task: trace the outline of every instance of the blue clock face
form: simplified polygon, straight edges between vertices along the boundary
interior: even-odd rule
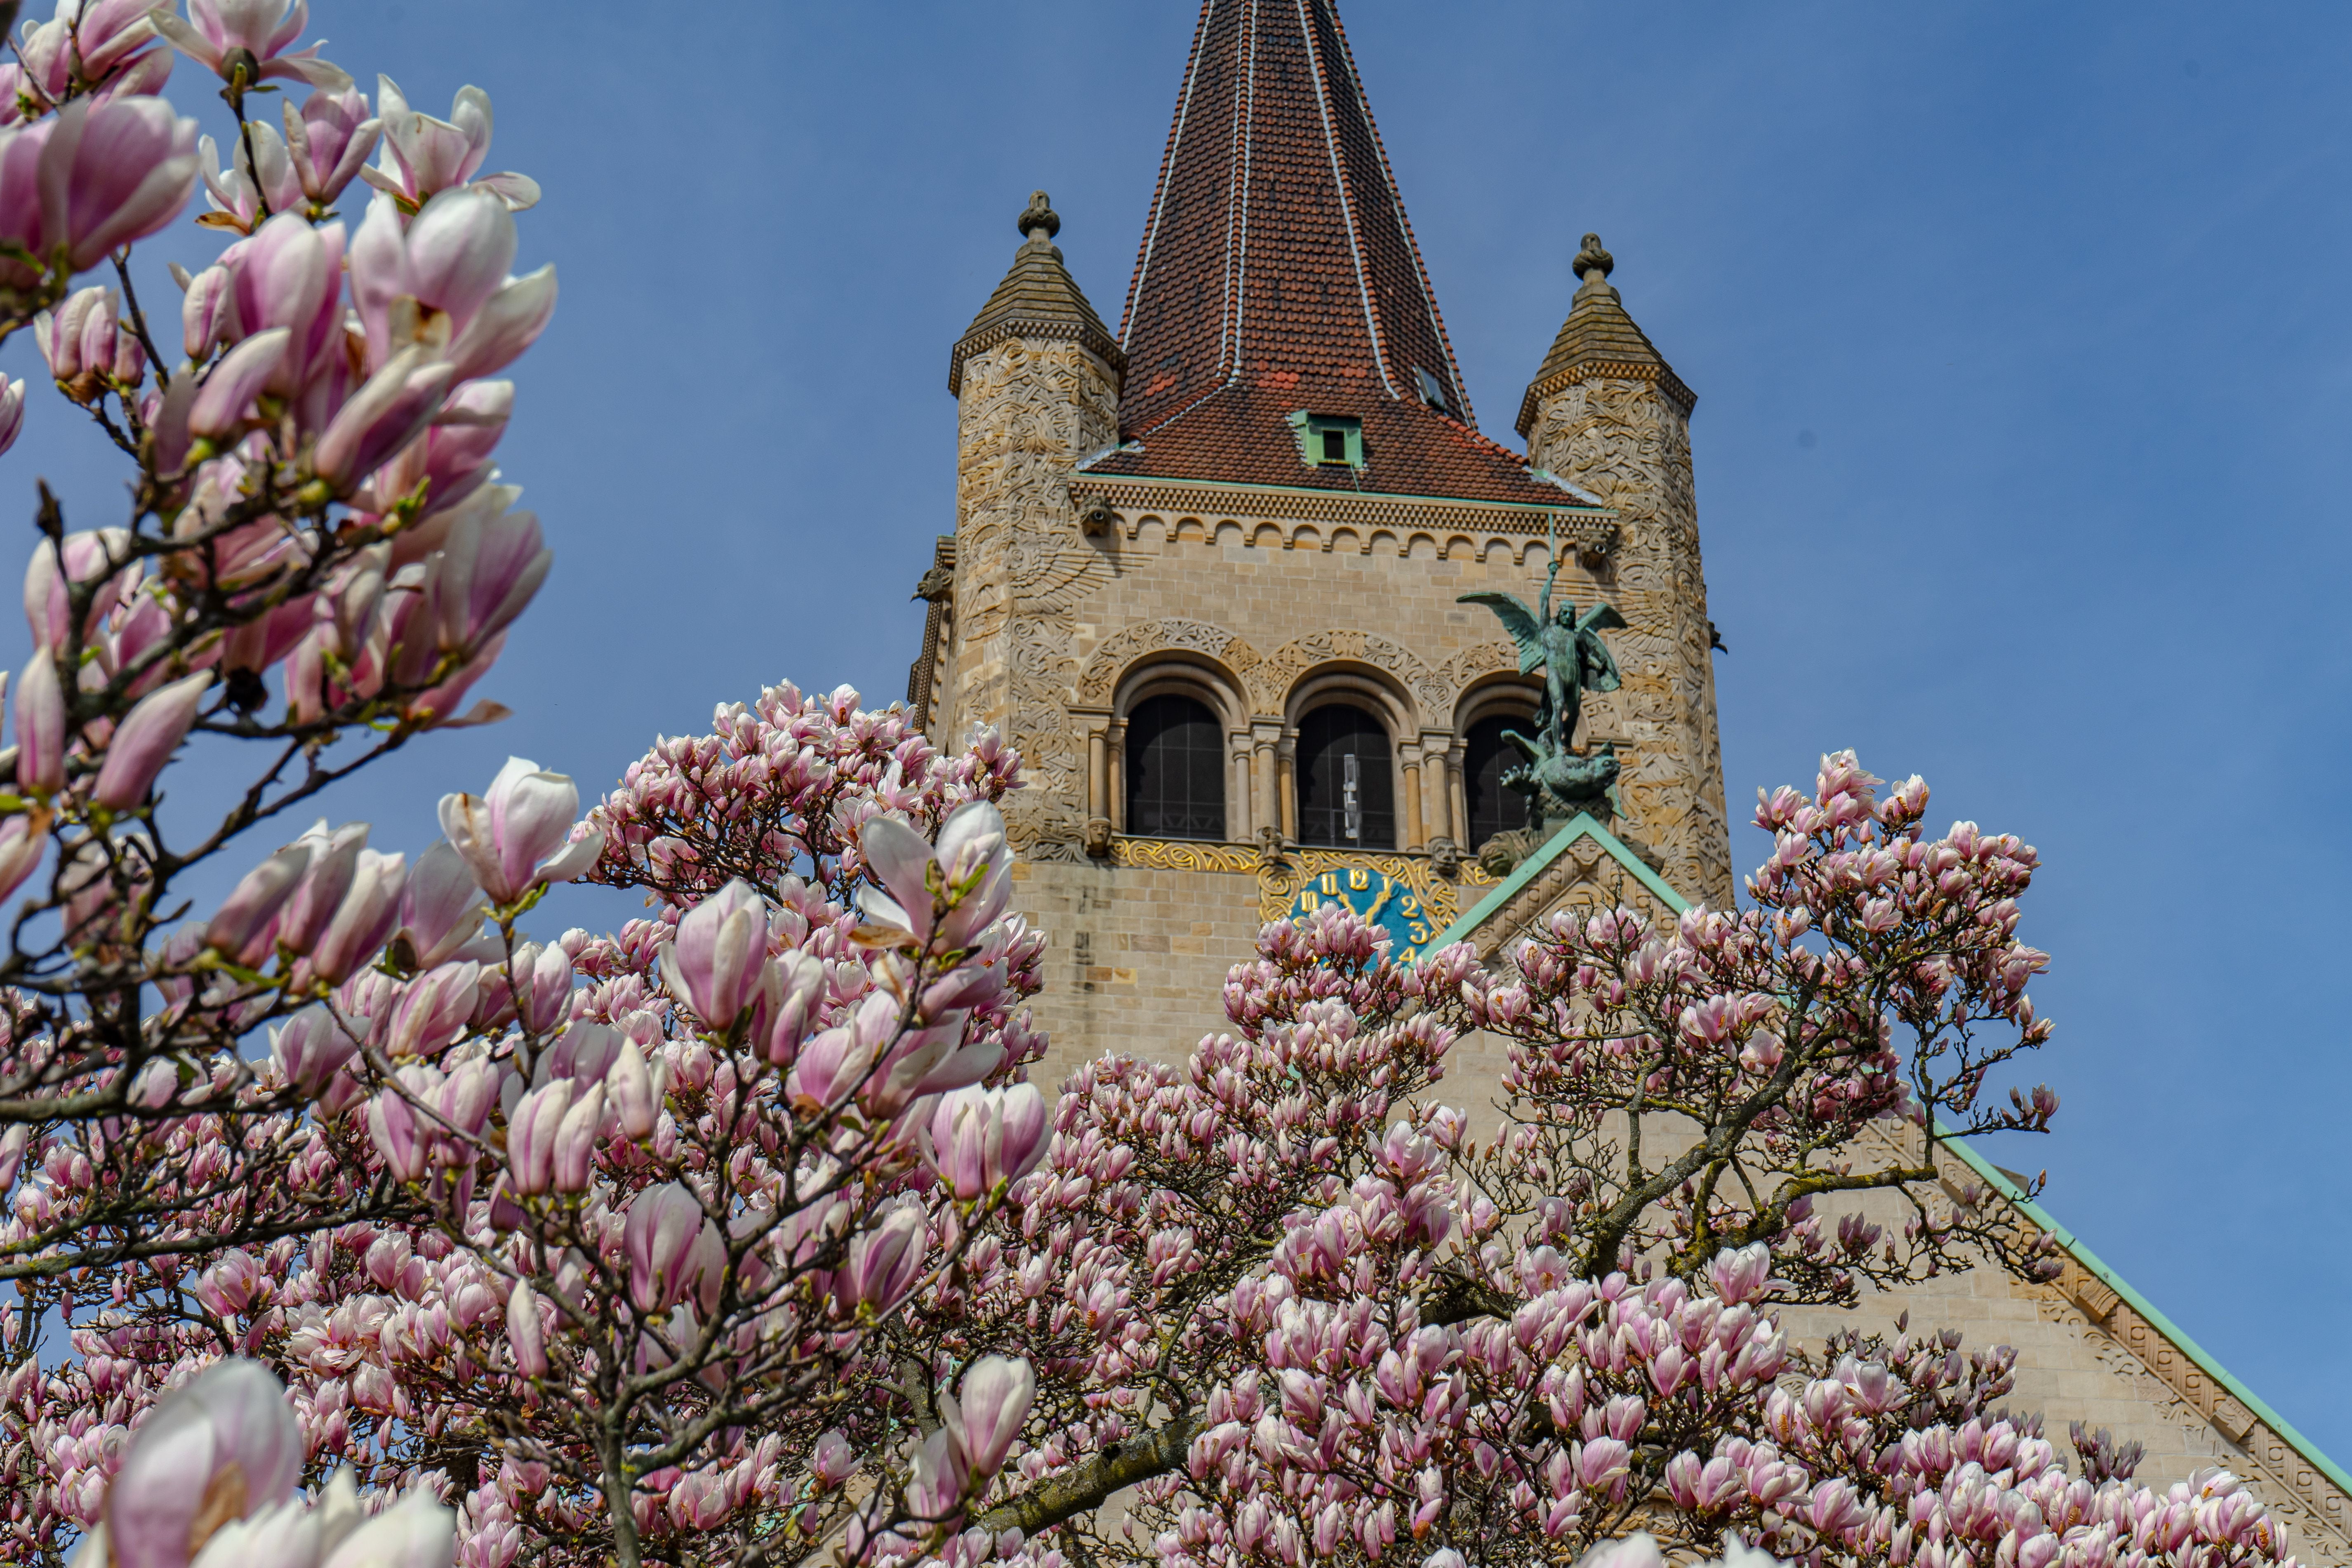
[[[1412,887],[1369,865],[1342,865],[1310,874],[1296,893],[1288,915],[1294,924],[1303,925],[1307,917],[1328,901],[1345,901],[1360,918],[1388,929],[1391,939],[1391,957],[1403,957],[1427,943],[1442,928]]]

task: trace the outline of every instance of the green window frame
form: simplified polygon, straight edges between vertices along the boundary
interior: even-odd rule
[[[1360,469],[1364,465],[1361,420],[1353,416],[1319,415],[1301,409],[1287,416],[1303,460],[1310,467],[1345,467]]]

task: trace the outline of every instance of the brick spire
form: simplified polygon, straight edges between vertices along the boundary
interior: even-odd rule
[[[1517,456],[1476,435],[1465,389],[1332,0],[1204,0],[1129,296],[1119,340],[1129,362],[1120,408],[1122,437],[1141,446],[1090,463],[1089,471],[1574,505],[1530,475]],[[1361,419],[1363,464],[1338,471],[1306,461],[1291,415],[1300,413]]]

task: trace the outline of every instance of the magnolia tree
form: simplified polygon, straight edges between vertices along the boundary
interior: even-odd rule
[[[547,886],[623,852],[656,863],[628,806],[580,825],[572,782],[523,761],[440,805],[445,837],[413,859],[370,847],[365,824],[299,826],[310,797],[423,732],[499,717],[494,703],[463,708],[550,567],[540,526],[493,467],[514,386],[495,377],[541,333],[555,303],[552,268],[513,276],[530,179],[486,173],[490,102],[467,87],[446,121],[413,110],[388,79],[370,100],[303,39],[302,0],[193,0],[187,16],[136,0],[62,0],[53,19],[25,24],[0,100],[0,335],[29,328],[57,386],[121,452],[130,482],[125,513],[78,529],[44,490],[25,583],[33,650],[13,678],[15,747],[0,758],[0,896],[14,900],[0,970],[0,1277],[16,1293],[0,1333],[0,1531],[9,1560],[141,1564],[266,1556],[268,1562],[509,1561],[526,1549],[627,1563],[690,1531],[748,1544],[806,1453],[798,1425],[838,1393],[877,1318],[951,1261],[1043,1143],[1046,1108],[1034,1089],[942,1100],[1035,1053],[1014,1005],[1033,984],[1036,942],[1003,914],[1007,853],[990,801],[1011,783],[1009,754],[940,760],[898,723],[775,692],[761,715],[798,741],[764,758],[812,829],[788,852],[801,881],[722,884],[607,941],[535,945],[517,927]],[[985,1360],[924,1406],[954,1414],[959,1447],[862,1483],[859,1528],[919,1547],[983,1485],[1027,1410],[1028,1368]],[[181,218],[200,179],[225,248],[181,285],[179,333],[141,304],[132,247]],[[182,55],[216,78],[228,153],[158,95]],[[184,742],[234,789],[215,816],[164,783]],[[975,1160],[996,1179],[960,1198],[919,1172]],[[243,872],[224,902],[196,913],[186,889]],[[0,395],[0,447],[22,426],[23,383]],[[852,889],[887,884],[898,895],[851,916]]]
[[[1791,1347],[1774,1313],[1986,1259],[2032,1276],[2054,1266],[1979,1194],[1941,1195],[1936,1139],[2048,1124],[2047,1091],[1991,1101],[1989,1078],[2049,1037],[2025,994],[2043,958],[2015,936],[2032,852],[1967,824],[1932,837],[1917,780],[1883,796],[1849,755],[1759,807],[1775,847],[1742,911],[1555,917],[1490,971],[1458,945],[1410,960],[1338,905],[1267,931],[1223,997],[1231,1026],[1174,1062],[1102,1058],[1047,1090],[1030,1081],[1043,940],[1010,911],[1012,858],[994,803],[1019,784],[1019,759],[988,734],[942,754],[898,711],[781,686],[650,752],[583,820],[571,780],[513,760],[483,792],[442,798],[442,837],[408,859],[303,809],[332,783],[428,731],[499,716],[464,706],[549,567],[540,528],[493,468],[516,360],[550,319],[552,269],[512,276],[530,180],[483,173],[490,105],[470,87],[440,121],[380,79],[373,104],[303,40],[301,0],[191,0],[190,12],[71,0],[22,29],[0,124],[0,332],[31,328],[58,387],[122,453],[128,514],[80,531],[40,495],[0,824],[0,896],[10,900],[0,1056],[0,1539],[9,1561],[127,1568],[982,1562],[1081,1568],[1103,1556],[1217,1565],[1321,1560],[1657,1565],[1661,1546],[1755,1561],[2046,1568],[2287,1562],[2280,1529],[2227,1473],[2142,1489],[2127,1448],[2077,1434],[2072,1471],[2032,1416],[2006,1412],[2011,1356],[1905,1331]],[[180,219],[200,179],[226,247],[184,285],[178,355],[134,292],[131,246]],[[533,941],[522,925],[552,880],[638,889],[648,912],[614,934]],[[1449,1104],[1439,1091],[1457,1042],[1483,1030],[1509,1059],[1496,1104]],[[157,95],[181,56],[217,80],[228,159]],[[196,765],[236,783],[215,816],[164,788]]]

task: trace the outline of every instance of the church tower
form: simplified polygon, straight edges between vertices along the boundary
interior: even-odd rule
[[[1623,685],[1586,694],[1572,744],[1589,758],[1614,751],[1619,784],[1592,811],[1674,888],[1720,905],[1732,898],[1686,429],[1692,397],[1624,311],[1599,260],[1524,405],[1525,455],[1483,437],[1332,0],[1204,0],[1116,339],[1063,265],[1045,195],[1032,199],[1011,268],[950,354],[950,384],[959,400],[959,514],[919,591],[932,607],[909,698],[940,744],[991,723],[1024,753],[1029,784],[1007,804],[1026,882],[1020,900],[1055,943],[1041,1018],[1066,1051],[1164,1050],[1214,1025],[1224,969],[1248,954],[1260,923],[1345,897],[1410,947],[1429,943],[1504,882],[1538,840],[1501,775],[1518,761],[1506,732],[1531,732],[1542,690],[1497,615],[1465,593],[1613,605],[1626,624],[1605,636]]]

